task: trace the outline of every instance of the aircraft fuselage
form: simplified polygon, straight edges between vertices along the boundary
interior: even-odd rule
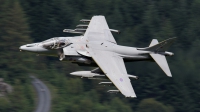
[[[79,37],[58,37],[46,40],[46,41],[30,44],[24,45],[20,47],[20,50],[24,51],[33,52],[39,54],[39,55],[56,56],[64,55],[63,59],[61,60],[65,61],[69,61],[75,63],[80,63],[88,65],[88,64],[95,65],[94,62],[91,57],[90,54],[87,54],[87,48],[92,47],[95,49],[103,50],[108,51],[115,53],[123,58],[125,62],[138,61],[148,60],[152,60],[152,59],[149,55],[149,51],[145,51],[137,50],[137,48],[133,47],[129,47],[117,45],[117,44],[106,41],[91,41],[86,43],[82,36],[77,36]],[[69,45],[67,45],[62,48],[62,46],[56,45],[60,40],[64,42],[66,42],[67,41]],[[95,48],[93,47],[94,45],[95,47]]]

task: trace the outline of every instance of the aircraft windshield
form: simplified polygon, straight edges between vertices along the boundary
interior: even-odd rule
[[[65,39],[53,38],[46,40],[42,42],[43,46],[44,47],[48,49],[57,49],[65,47],[69,45],[70,45],[70,44],[69,40]]]

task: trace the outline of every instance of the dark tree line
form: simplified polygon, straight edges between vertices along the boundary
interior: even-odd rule
[[[30,1],[24,0],[0,0],[0,42],[1,50],[0,55],[1,59],[0,64],[1,71],[0,76],[14,87],[14,92],[6,97],[0,97],[0,111],[6,112],[13,111],[26,112],[34,110],[35,101],[34,100],[35,95],[29,79],[29,74],[35,74],[45,82],[50,88],[53,96],[51,112],[76,112],[80,111],[93,112],[103,112],[107,111],[114,112],[119,112],[123,111],[130,112],[134,111],[141,112],[196,112],[200,111],[200,76],[199,72],[200,62],[199,56],[200,40],[199,38],[200,34],[200,0],[108,0],[35,0]],[[20,53],[18,49],[20,45],[28,43],[42,41],[49,38],[63,36],[75,36],[75,35],[63,33],[62,30],[66,28],[73,28],[80,23],[79,19],[89,19],[94,15],[103,15],[106,17],[109,27],[113,29],[117,29],[123,32],[119,35],[113,34],[118,44],[130,46],[144,47],[149,46],[151,40],[155,38],[161,41],[173,37],[178,37],[169,50],[176,54],[172,57],[167,58],[173,77],[171,78],[166,76],[156,63],[148,62],[141,62],[125,63],[129,74],[139,75],[140,80],[132,80],[133,87],[137,95],[137,99],[127,99],[119,94],[118,95],[105,93],[110,87],[99,86],[97,80],[80,79],[69,75],[70,72],[77,71],[81,69],[87,70],[94,69],[85,67],[83,68],[73,64],[58,61],[58,58],[52,58],[41,56],[37,57],[33,54],[25,53]]]

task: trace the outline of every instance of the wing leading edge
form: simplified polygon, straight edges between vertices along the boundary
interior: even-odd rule
[[[91,19],[87,29],[84,35],[84,39],[91,41],[108,41],[113,43],[117,43],[116,42],[109,28],[105,18],[104,16],[93,16],[92,19]]]
[[[88,49],[89,52],[92,57],[97,64],[106,75],[113,83],[118,89],[121,93],[127,97],[136,97],[136,95],[134,91],[129,78],[128,77],[126,69],[122,58],[116,55],[115,53],[107,51],[103,51],[94,49],[89,48],[91,49]]]

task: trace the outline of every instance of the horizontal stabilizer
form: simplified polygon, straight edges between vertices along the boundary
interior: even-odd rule
[[[172,77],[168,64],[165,56],[160,54],[150,54],[151,56],[160,67],[166,74],[167,76]]]

